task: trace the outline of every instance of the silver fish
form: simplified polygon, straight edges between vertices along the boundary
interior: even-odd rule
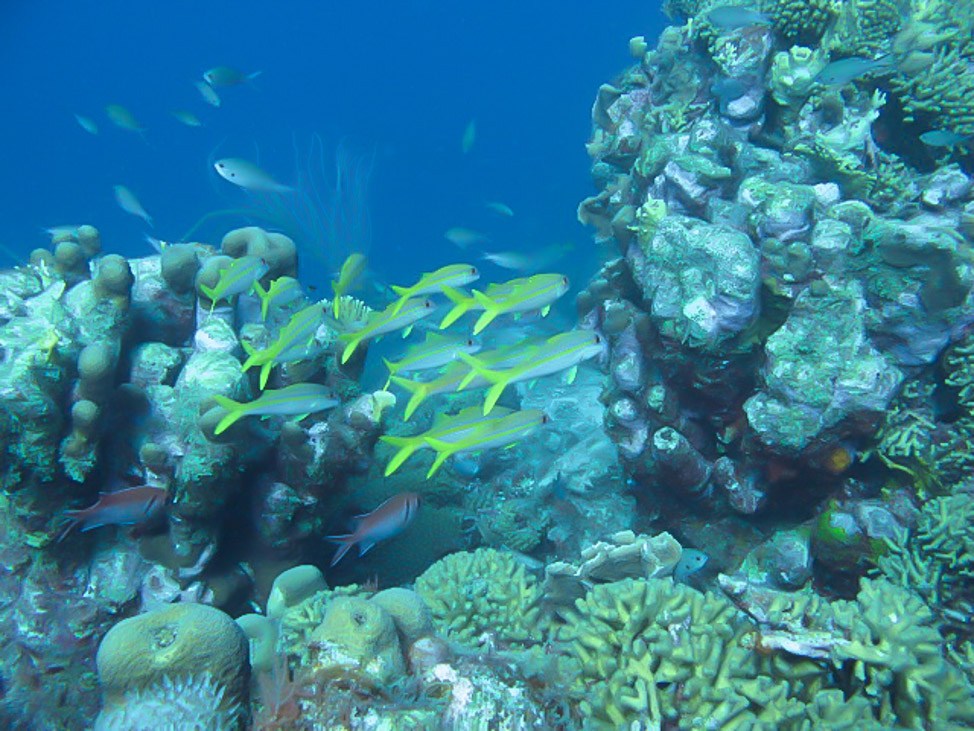
[[[173,110],[171,113],[174,118],[183,124],[190,127],[201,127],[202,123],[198,117],[192,112],[185,110]]]
[[[88,117],[77,114],[73,114],[79,126],[85,131],[93,135],[97,135],[99,131],[98,127],[94,120],[93,120]]]
[[[125,130],[143,134],[145,129],[137,120],[130,110],[121,105],[115,104],[110,104],[105,107],[106,114],[111,122],[118,127]]]
[[[115,185],[113,188],[116,202],[122,210],[145,221],[149,226],[153,226],[153,219],[147,212],[132,191],[123,185]]]
[[[224,158],[215,162],[214,167],[218,174],[228,181],[245,189],[262,192],[285,193],[293,191],[291,187],[277,182],[267,173],[255,164],[239,158]]]
[[[234,68],[226,66],[218,66],[208,70],[202,75],[205,82],[212,87],[223,87],[241,85],[251,81],[261,74],[261,71],[246,73]]]
[[[217,93],[210,85],[203,81],[195,81],[194,85],[206,103],[215,108],[219,108],[221,105],[221,100]]]

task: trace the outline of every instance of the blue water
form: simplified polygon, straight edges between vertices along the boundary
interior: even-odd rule
[[[150,252],[143,240],[144,224],[116,207],[111,186],[128,185],[155,219],[154,236],[175,241],[205,212],[242,205],[243,194],[212,171],[213,158],[235,156],[257,160],[285,184],[294,174],[293,140],[305,147],[316,132],[330,151],[344,138],[356,150],[376,156],[369,199],[373,228],[370,259],[379,276],[398,283],[425,269],[475,255],[456,251],[442,233],[458,225],[486,232],[492,250],[528,250],[556,243],[574,243],[575,253],[563,266],[582,279],[597,259],[590,233],[575,221],[576,203],[592,191],[584,145],[590,130],[590,108],[597,87],[631,62],[626,41],[636,31],[654,38],[663,26],[663,15],[650,2],[619,0],[609,12],[583,2],[470,2],[423,1],[387,3],[285,2],[106,2],[60,3],[7,0],[0,11],[0,66],[3,76],[3,174],[0,178],[0,244],[20,255],[47,243],[42,227],[91,222],[101,230],[105,249],[133,256]],[[216,64],[263,72],[253,85],[219,91],[224,103],[218,110],[205,105],[191,83]],[[112,127],[103,110],[109,102],[126,105],[146,128],[144,137]],[[225,231],[247,222],[225,216],[201,228],[196,238],[217,242]],[[202,129],[186,128],[168,114],[177,107],[192,110],[205,122]],[[483,208],[484,200],[503,200],[517,215],[507,220]],[[477,137],[469,155],[460,151],[464,127],[476,119]],[[93,137],[77,126],[75,112],[95,119],[101,132]],[[493,281],[506,274],[485,264],[485,272]],[[307,277],[319,281],[328,273],[305,271]]]

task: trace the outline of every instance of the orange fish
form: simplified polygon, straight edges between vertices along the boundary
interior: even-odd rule
[[[421,504],[421,496],[413,492],[405,492],[392,496],[371,512],[355,516],[353,530],[350,534],[325,537],[339,546],[329,566],[335,566],[354,545],[358,544],[360,557],[364,555],[379,541],[395,536],[407,527],[414,519]]]

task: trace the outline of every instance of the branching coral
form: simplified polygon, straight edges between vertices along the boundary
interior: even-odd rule
[[[537,581],[510,553],[484,548],[472,552],[451,554],[434,564],[416,580],[415,589],[432,611],[435,626],[447,636],[463,644],[477,646],[485,633],[500,645],[525,645],[541,641],[543,623],[539,606],[542,594]]]
[[[894,583],[919,595],[927,606],[940,618],[949,633],[956,638],[970,635],[970,618],[974,613],[974,496],[963,492],[930,500],[923,506],[914,529],[896,541],[889,541],[889,552],[877,560],[878,570]]]

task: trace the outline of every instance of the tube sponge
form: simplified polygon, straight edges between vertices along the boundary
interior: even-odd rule
[[[315,594],[328,588],[325,578],[319,569],[312,565],[300,565],[284,571],[275,578],[267,600],[266,615],[271,618],[278,619],[289,609]]]
[[[127,306],[130,300],[132,286],[134,282],[134,277],[127,261],[123,256],[111,254],[97,260],[97,267],[93,283],[95,296],[100,300],[109,300],[120,306]]]
[[[123,620],[109,630],[98,649],[96,663],[106,709],[124,705],[132,692],[160,685],[167,679],[185,682],[206,673],[216,687],[223,689],[222,699],[225,709],[235,705],[246,705],[250,671],[248,656],[248,639],[239,625],[223,612],[210,606],[190,603],[178,603],[164,606],[140,615]]]
[[[116,349],[106,344],[100,343],[94,343],[85,347],[81,352],[78,359],[78,392],[81,397],[101,404],[107,397],[113,384],[116,361]]]
[[[277,658],[277,644],[279,633],[278,623],[274,620],[259,614],[251,614],[241,615],[235,620],[247,636],[249,644],[249,655],[251,667],[256,671],[268,673],[272,671],[275,666]]]
[[[182,294],[192,291],[196,274],[200,266],[196,248],[193,244],[173,244],[163,250],[160,258],[162,276],[171,290],[177,294]]]

